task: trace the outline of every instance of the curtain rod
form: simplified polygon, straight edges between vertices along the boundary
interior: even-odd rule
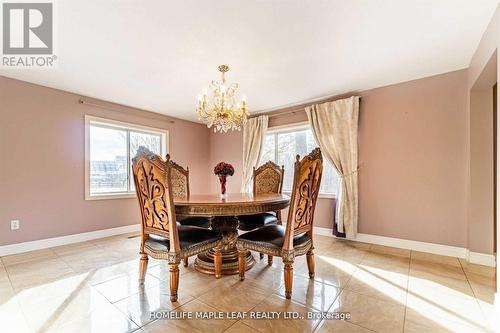
[[[281,112],[277,113],[273,113],[267,114],[269,118],[277,117],[280,116],[288,114],[296,114],[296,113],[304,110],[304,108],[297,108],[297,109]]]
[[[249,118],[254,118],[259,116],[266,115],[269,117],[267,118],[272,118],[281,116],[289,114],[296,114],[299,112],[304,111],[305,107],[306,106],[299,108],[293,108],[295,109],[279,112],[271,111],[267,112],[257,113],[250,116]],[[280,110],[275,110],[278,111]]]
[[[255,113],[248,118],[252,118],[257,117],[262,115],[266,115],[270,118],[276,117],[288,114],[296,114],[296,113],[304,110],[304,108],[313,104],[309,104],[305,105],[300,105],[289,107],[282,108],[281,110],[285,110],[280,112],[280,108],[272,111],[263,112]]]
[[[125,111],[118,108],[115,108],[108,106],[103,105],[91,102],[88,101],[82,98],[79,98],[78,103],[79,104],[96,107],[107,110],[118,112],[122,112]],[[153,113],[153,112],[145,110],[138,109],[131,107],[124,106],[120,105],[122,107],[131,108],[140,111],[146,112]],[[167,118],[167,122],[172,123],[172,124],[176,122]]]
[[[266,115],[270,118],[277,117],[284,115],[291,114],[295,114],[298,112],[305,111],[305,108],[312,105],[324,103],[346,98],[349,97],[334,96],[334,97],[325,98],[325,99],[307,103],[300,104],[293,106],[285,107],[281,108],[282,112],[278,112],[281,110],[279,109],[252,114],[249,118],[257,117],[262,115]],[[361,102],[361,97],[359,97],[359,102]],[[350,96],[355,96],[354,94]]]

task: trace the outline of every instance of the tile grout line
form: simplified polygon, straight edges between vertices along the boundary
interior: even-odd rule
[[[239,322],[242,320],[239,319],[237,320],[232,324],[228,327],[222,331],[221,332],[221,333],[226,332]],[[244,325],[243,321],[242,324]]]
[[[137,332],[141,330],[143,326],[142,326],[137,323],[128,315],[122,311],[112,302],[103,294],[97,289],[92,286],[90,282],[86,280],[85,285],[89,288],[95,290],[107,303],[108,301],[108,306],[110,306],[115,310],[122,314],[126,319],[137,326],[137,329],[135,329],[131,332]],[[68,262],[64,260],[64,256],[58,254],[54,249],[54,247],[50,247],[52,248],[49,248],[55,255],[57,259],[63,262],[72,270],[74,274],[81,274],[81,272],[76,271]],[[95,246],[95,243],[91,245]],[[112,280],[111,278],[109,281]]]
[[[13,297],[21,313],[21,315],[24,320],[24,324],[31,330],[32,330],[32,326],[28,320],[27,321],[28,315],[27,317],[26,312],[21,305],[17,296],[19,290],[15,289],[14,288],[10,275],[7,268],[4,263],[2,258],[0,258],[1,261],[4,268],[12,290],[14,291],[14,295]],[[34,329],[33,332],[35,332]]]
[[[19,291],[20,290],[15,289],[10,275],[6,266],[4,264],[2,259],[2,263],[3,267],[5,270],[11,288],[14,293],[13,299],[14,297],[15,301],[21,312],[23,318],[26,325],[31,329],[31,326],[28,321],[25,312],[22,307],[18,299],[17,295]]]
[[[461,261],[459,260],[458,260],[465,277],[470,288],[474,296],[474,299],[479,308],[480,311],[483,317],[487,323],[489,328],[491,329],[489,319],[488,321],[488,317],[481,306],[481,305],[478,299],[475,291],[471,284],[466,272]]]
[[[196,298],[195,298],[189,302],[186,303],[186,304],[191,302],[192,301],[196,300],[201,303],[205,305],[218,311],[225,312],[207,303],[200,299]],[[226,329],[222,330],[221,333],[226,331],[231,327],[237,323],[241,319],[238,319]]]
[[[30,325],[24,310],[23,309],[21,305],[17,296],[19,290],[15,289],[12,282],[11,278],[6,266],[4,264],[0,257],[1,261],[6,274],[11,288],[14,293],[13,297],[11,297],[15,299],[15,302],[21,313],[21,315],[24,321],[24,324],[31,329],[31,325]]]
[[[339,291],[336,295],[332,303],[325,312],[329,312],[332,307],[334,306],[335,302],[340,296],[343,290],[352,277],[352,276],[354,273],[353,271],[353,273],[348,280],[345,285],[341,287],[339,285]],[[314,326],[312,331],[313,333],[317,331],[320,325],[324,320],[323,318],[323,320],[319,320],[317,324]],[[330,245],[333,246],[334,242]],[[356,271],[355,269],[354,271]]]
[[[408,271],[407,275],[408,275],[406,287],[405,307],[405,310],[403,320],[403,333],[405,330],[406,320],[408,308],[407,304],[408,302],[409,287],[410,275],[411,266],[413,254],[414,250],[410,250],[410,254],[408,266]]]
[[[152,324],[161,319],[155,319],[151,321],[141,326],[140,326],[136,323],[139,327],[139,329],[141,329]],[[183,306],[189,303],[195,301],[193,300],[198,300],[197,298],[193,297],[191,300],[183,304],[178,306],[170,311],[174,311]],[[127,318],[129,317],[126,314]],[[133,322],[135,323],[134,320]],[[113,303],[112,305],[114,305]]]
[[[117,307],[115,303],[127,298],[120,299],[114,302],[114,303],[109,300],[106,296],[92,285],[86,281],[86,285],[90,288],[95,290],[98,294],[102,296],[105,301],[113,308],[122,314],[129,320],[137,326],[137,329],[132,332],[140,331],[145,325],[140,325],[139,323],[135,322],[132,318]],[[64,256],[58,254],[55,250],[54,252],[54,247],[48,248],[55,254],[56,258],[65,263],[75,274],[79,274],[81,272],[78,272],[69,265],[68,262],[64,260]],[[102,281],[96,285],[110,281],[124,276],[114,276],[108,279],[109,280]],[[96,244],[92,244],[92,247],[99,248]],[[154,320],[146,324],[147,325],[157,320]],[[134,293],[133,295],[129,295],[128,297],[138,294]],[[123,275],[130,275],[130,272]],[[140,293],[141,291],[137,292]]]
[[[330,310],[334,305],[336,300],[338,299],[349,283],[358,269],[358,265],[360,265],[368,253],[366,251],[359,263],[356,264],[356,268],[353,271],[349,278],[346,282],[342,287],[339,287],[340,291],[339,292],[334,299],[334,300],[330,306],[325,312],[329,312]],[[324,320],[320,320],[315,327],[314,326],[313,332],[317,331],[320,325]],[[349,323],[355,325],[364,329],[366,329],[365,327],[358,325],[354,323]],[[368,249],[368,250],[371,248],[371,244]]]
[[[256,307],[263,303],[267,300],[267,299],[268,298],[264,299],[260,302],[258,303],[253,307],[248,311],[250,311],[254,310]],[[258,332],[265,333],[261,331],[260,330],[256,328],[253,330],[256,330]]]
[[[301,304],[298,302],[292,299],[288,300],[293,304],[304,307],[306,309],[316,310],[314,308],[310,308],[306,305],[305,304]],[[271,295],[271,296],[274,295],[282,299],[284,299],[282,295],[276,293],[281,287],[284,283],[280,283],[279,287],[274,289]],[[249,312],[253,310],[261,304],[265,302],[268,299],[266,298],[264,299],[249,310],[246,312]],[[312,328],[311,332],[313,332],[316,330],[318,326],[321,322],[321,320],[319,320],[317,324]],[[332,304],[328,309],[332,306],[335,301],[340,293],[340,291],[336,296]],[[244,325],[248,326],[243,321],[239,320],[237,321],[241,321]],[[263,332],[257,329],[253,329],[258,332]],[[294,272],[294,276],[295,278],[295,274]],[[239,282],[244,282],[242,281],[241,281]],[[318,281],[317,281],[315,282],[320,282]]]

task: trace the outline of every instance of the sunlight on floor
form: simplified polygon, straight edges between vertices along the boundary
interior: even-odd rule
[[[119,272],[121,267],[129,267],[129,264],[135,264],[137,260],[132,260],[121,263],[60,279],[20,290],[6,302],[0,304],[0,319],[2,323],[2,329],[11,332],[19,332],[21,323],[26,321],[33,332],[44,332],[52,329],[57,330],[84,320],[84,326],[92,330],[92,327],[102,327],[101,321],[106,321],[105,313],[111,314],[115,311],[119,314],[99,291],[90,286],[91,278],[99,274],[104,281],[108,275],[110,280],[115,277],[114,273]],[[129,280],[128,287],[130,289],[137,284],[137,277],[124,275]],[[7,314],[10,318],[4,318],[1,314]],[[101,311],[102,315],[95,315]],[[94,325],[93,321],[99,321]]]
[[[346,288],[370,296],[376,296],[381,293],[388,299],[406,306],[408,311],[412,312],[413,318],[407,318],[407,320],[419,319],[414,323],[422,332],[438,326],[451,332],[466,331],[490,332],[490,330],[478,302],[483,302],[492,308],[492,304],[476,299],[467,281],[441,278],[450,284],[447,285],[428,279],[415,277],[410,275],[396,272],[361,263],[353,275]],[[345,260],[332,258],[327,256],[317,256],[317,258],[332,266],[347,272],[352,272],[353,265]],[[340,307],[337,301],[335,306]],[[429,325],[429,321],[434,323]]]
[[[204,329],[201,322],[182,323],[150,319],[150,311],[184,309],[209,309],[223,311],[234,308],[249,310],[281,311],[292,309],[300,312],[315,311],[347,311],[353,316],[348,322],[314,321],[300,323],[300,330],[322,332],[339,329],[349,331],[368,329],[377,332],[393,331],[398,332],[490,332],[495,318],[493,304],[494,276],[493,269],[464,264],[456,258],[436,256],[396,249],[322,238],[317,239],[316,274],[314,280],[309,279],[304,257],[296,258],[292,302],[284,301],[283,268],[280,259],[268,266],[266,257],[247,273],[247,279],[241,283],[237,276],[224,276],[221,280],[194,271],[192,265],[181,270],[179,303],[169,303],[168,268],[162,261],[150,260],[145,287],[138,286],[138,273],[137,242],[123,237],[113,237],[94,241],[4,258],[0,263],[0,319],[2,331],[19,332],[92,332],[111,331],[130,332],[142,327],[146,330]],[[272,329],[294,331],[285,321],[254,322],[242,321],[236,327],[252,331]],[[217,329],[224,330],[234,323],[228,322],[213,322]],[[104,249],[114,254],[101,263]],[[246,301],[237,303],[230,294]],[[122,258],[117,254],[121,251],[127,254]]]

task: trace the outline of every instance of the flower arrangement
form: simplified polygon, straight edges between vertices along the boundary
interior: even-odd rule
[[[231,164],[223,162],[219,162],[214,168],[214,174],[218,176],[221,175],[230,176],[234,175],[234,168]]]
[[[218,176],[220,182],[221,188],[221,198],[223,199],[227,198],[226,189],[227,176],[230,176],[234,175],[234,168],[231,164],[223,162],[219,162],[214,168],[214,174]]]

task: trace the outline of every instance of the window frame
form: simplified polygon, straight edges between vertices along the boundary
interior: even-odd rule
[[[161,135],[161,156],[165,156],[169,150],[169,130],[141,125],[105,118],[88,115],[84,115],[85,127],[85,175],[84,179],[85,185],[85,200],[103,200],[112,199],[135,198],[136,194],[135,191],[131,192],[101,193],[103,194],[91,194],[90,189],[90,128],[92,124],[105,128],[130,131],[147,134],[157,135]],[[130,160],[130,140],[128,135],[127,137],[127,156],[129,162]],[[130,173],[130,165],[128,165],[127,169],[128,187],[132,176]]]
[[[275,147],[274,150],[274,160],[278,162],[278,143],[277,136],[278,134],[294,132],[299,130],[310,129],[312,130],[310,125],[308,121],[303,121],[303,122],[281,125],[268,128],[266,135],[271,134],[275,134],[276,136],[274,142]],[[332,199],[336,199],[337,195],[333,193],[321,193],[321,191],[318,195],[319,198]],[[290,191],[283,190],[283,193],[289,195],[292,193]],[[324,161],[325,163],[329,163],[328,161]],[[341,186],[340,182],[338,186]]]

